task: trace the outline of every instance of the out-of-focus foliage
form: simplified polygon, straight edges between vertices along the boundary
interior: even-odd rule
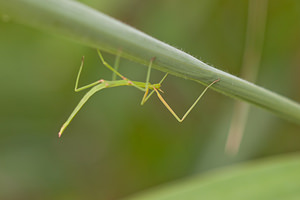
[[[224,148],[232,114],[233,100],[211,91],[206,94],[184,123],[179,124],[154,96],[142,108],[139,104],[143,94],[133,88],[122,87],[102,91],[91,99],[70,125],[60,141],[56,133],[84,93],[73,93],[75,80],[81,57],[85,56],[85,67],[82,75],[81,84],[88,83],[101,78],[109,79],[112,75],[100,64],[95,50],[87,48],[68,40],[14,23],[6,15],[1,15],[0,26],[0,96],[0,199],[116,199],[150,187],[233,163],[285,153],[294,152],[300,149],[299,126],[286,122],[263,110],[251,107],[249,120],[239,154],[235,157],[224,156]],[[171,1],[112,0],[108,1],[82,0],[82,2],[135,27],[159,39],[182,49],[223,70],[238,76],[243,53],[248,2],[231,0]],[[261,68],[258,77],[258,84],[300,102],[299,86],[300,60],[300,2],[292,0],[282,1],[269,1],[266,35]],[[203,89],[199,84],[173,77],[168,77],[163,86],[166,99],[179,114],[183,113]],[[120,71],[134,80],[145,81],[146,67],[134,67],[134,63],[122,59]],[[157,82],[163,74],[159,72],[152,72],[151,82]],[[112,64],[114,56],[104,54],[105,58]]]
[[[197,176],[171,184],[167,187],[153,189],[140,195],[136,195],[130,198],[132,200],[176,200],[187,199],[191,200],[206,199],[214,199],[233,200],[243,199],[247,200],[258,199],[270,200],[277,199],[283,199],[288,200],[299,199],[300,195],[299,185],[300,171],[299,172],[300,163],[299,154],[291,156],[286,156],[269,159],[265,159],[261,161],[257,161],[225,168],[207,173],[203,175]]]

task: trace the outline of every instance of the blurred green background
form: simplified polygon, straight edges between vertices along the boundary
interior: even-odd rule
[[[264,110],[251,106],[249,118],[239,154],[234,157],[225,154],[224,149],[233,111],[234,100],[210,90],[183,123],[178,123],[154,95],[142,108],[139,103],[144,94],[132,87],[122,87],[104,90],[92,97],[67,128],[62,138],[58,139],[57,134],[60,128],[84,93],[75,93],[73,89],[81,58],[85,56],[85,66],[80,84],[85,84],[101,78],[110,79],[112,74],[100,64],[95,50],[64,38],[15,23],[6,16],[1,15],[0,26],[0,155],[0,199],[117,199],[151,187],[227,165],[280,154],[300,151],[300,142],[299,126],[283,120]],[[248,1],[222,0],[181,1],[171,0],[158,1],[126,0],[82,0],[80,1],[122,21],[156,38],[181,49],[220,69],[238,76],[242,60],[247,22]],[[300,102],[299,84],[300,64],[300,1],[292,0],[274,0],[269,2],[264,48],[257,84]],[[163,84],[164,96],[177,113],[181,116],[205,87],[190,81],[169,76]],[[133,80],[145,81],[146,67],[125,60],[121,60],[120,71]],[[160,71],[152,71],[151,82],[158,82],[163,75]],[[107,61],[113,63],[114,55],[104,54]]]

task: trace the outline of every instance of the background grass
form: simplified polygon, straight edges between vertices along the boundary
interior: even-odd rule
[[[234,163],[286,153],[299,151],[299,127],[258,108],[251,107],[250,116],[239,154],[234,158],[224,155],[224,148],[232,114],[233,100],[210,90],[188,118],[181,125],[174,119],[157,99],[153,97],[143,108],[139,104],[143,94],[132,88],[116,88],[103,91],[92,98],[68,128],[62,141],[57,139],[57,133],[61,125],[80,99],[82,94],[74,94],[73,88],[81,57],[85,54],[86,60],[81,83],[87,83],[100,78],[111,78],[111,73],[101,66],[95,50],[87,48],[59,37],[11,22],[7,16],[1,16],[0,29],[0,55],[1,60],[0,75],[0,199],[117,199],[144,189],[184,177],[189,176]],[[87,0],[82,2],[137,28],[163,41],[180,48],[225,71],[238,75],[241,63],[244,44],[248,2],[207,0],[203,1],[146,1],[130,0],[99,1]],[[269,89],[299,102],[299,78],[300,2],[289,0],[287,1],[270,1],[267,21],[265,45],[257,83]],[[183,113],[203,88],[198,84],[175,77],[168,77],[163,86],[166,98],[179,114]],[[145,80],[146,70],[129,61],[122,60],[120,71],[135,80]],[[157,82],[163,74],[155,71],[151,76],[152,82]],[[108,61],[112,63],[114,56],[104,54]]]

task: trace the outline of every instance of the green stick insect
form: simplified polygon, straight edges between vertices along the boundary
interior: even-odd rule
[[[152,84],[149,82],[152,63],[156,60],[154,56],[150,61],[148,68],[146,82],[131,81],[117,71],[119,64],[120,54],[117,55],[114,67],[108,64],[104,59],[100,51],[97,50],[99,57],[102,62],[107,68],[113,72],[112,79],[111,81],[101,79],[90,84],[78,88],[78,84],[84,61],[84,56],[82,59],[81,65],[76,79],[75,88],[75,93],[86,89],[91,88],[83,97],[73,111],[67,120],[62,126],[58,134],[60,138],[63,132],[78,112],[91,96],[102,89],[120,86],[132,86],[144,92],[145,92],[141,102],[141,106],[147,101],[154,92],[156,93],[158,97],[164,105],[179,122],[183,121],[191,111],[207,90],[207,89],[220,80],[218,79],[214,81],[204,89],[204,90],[192,105],[183,116],[184,117],[180,118],[167,103],[161,95],[159,91],[163,92],[160,90],[162,82],[165,80],[168,74],[167,72],[160,82],[156,84]],[[116,76],[118,76],[123,80],[116,80]],[[149,89],[151,91],[149,94]]]

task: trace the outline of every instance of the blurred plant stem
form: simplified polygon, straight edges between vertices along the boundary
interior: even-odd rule
[[[147,66],[152,56],[156,57],[153,68],[184,78],[196,81],[207,86],[215,80],[220,79],[218,83],[214,84],[211,88],[225,95],[248,102],[266,109],[274,113],[283,118],[288,119],[296,123],[300,124],[300,105],[296,102],[230,74],[210,66],[190,55],[139,31],[104,14],[96,10],[86,6],[78,2],[69,0],[49,0],[45,1],[37,0],[0,0],[0,13],[5,14],[12,20],[16,20],[22,23],[50,32],[66,37],[87,46],[99,49],[116,55],[121,47],[122,51],[122,57],[142,64]]]
[[[266,23],[267,18],[268,0],[249,0],[248,15],[246,33],[245,46],[244,53],[241,70],[241,77],[251,82],[255,82],[257,77],[261,60],[263,48]],[[225,152],[230,155],[234,155],[238,153],[240,145],[246,126],[248,116],[249,112],[249,104],[245,104],[244,102],[238,101],[235,103],[234,110],[232,120],[226,144],[225,148]]]

